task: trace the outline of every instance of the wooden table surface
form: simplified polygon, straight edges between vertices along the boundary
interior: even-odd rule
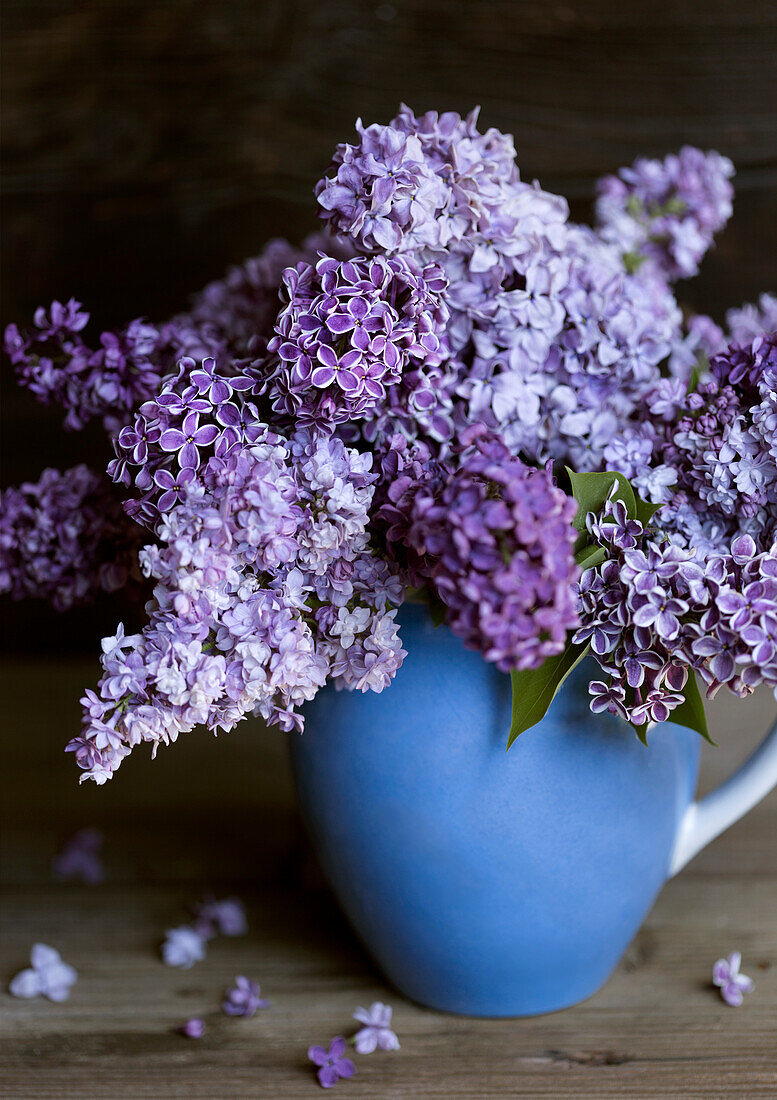
[[[79,691],[95,674],[85,660],[7,664],[0,686],[5,703],[1,786],[3,891],[0,972],[0,1096],[38,1100],[298,1098],[317,1096],[318,1086],[306,1058],[307,1045],[352,1032],[354,1007],[380,1000],[391,1002],[402,1051],[357,1058],[358,1076],[338,1085],[343,1097],[399,1098],[592,1097],[774,1098],[777,1087],[777,798],[774,794],[669,883],[613,977],[601,991],[581,1006],[538,1018],[495,1021],[459,1018],[416,1007],[384,984],[317,877],[295,816],[283,736],[248,726],[214,744],[205,732],[191,735],[152,763],[138,754],[109,786],[77,788],[72,762],[59,751],[77,722]],[[186,906],[207,890],[244,899],[251,924],[247,937],[213,941],[206,959],[187,972],[164,967],[158,953],[163,931],[187,920]],[[721,747],[705,751],[702,784],[707,788],[731,770],[757,739],[776,707],[772,698],[760,697],[740,705],[727,700],[712,707],[712,722]],[[78,969],[79,979],[68,1004],[16,1000],[4,991],[36,939],[53,945]],[[85,824],[104,829],[107,880],[97,887],[52,882],[49,861],[64,837]],[[757,988],[739,1011],[727,1007],[709,983],[712,962],[738,948]],[[253,1019],[229,1019],[218,1011],[221,994],[238,972],[256,977],[273,1004]],[[207,1032],[201,1041],[184,1040],[172,1029],[192,1014],[204,1016]]]

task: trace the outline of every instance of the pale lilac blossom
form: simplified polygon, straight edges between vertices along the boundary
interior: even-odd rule
[[[13,978],[8,991],[14,996],[21,998],[29,998],[43,996],[55,1002],[63,1002],[69,998],[71,989],[77,980],[77,973],[73,967],[63,962],[58,951],[47,945],[40,943],[35,943],[32,948],[30,957],[31,967],[20,972]]]
[[[180,926],[167,931],[165,940],[162,946],[162,956],[166,965],[183,969],[189,969],[197,962],[202,960],[206,953],[205,942],[195,929],[189,926]]]
[[[754,988],[753,980],[740,972],[741,958],[741,952],[733,952],[726,958],[719,959],[713,966],[713,984],[720,988],[721,996],[726,1003],[734,1008],[742,1005],[744,994],[752,992]]]
[[[360,1054],[368,1054],[373,1052],[377,1049],[387,1051],[400,1049],[400,1045],[397,1036],[391,1028],[392,1007],[379,1002],[374,1002],[368,1010],[358,1006],[353,1015],[356,1020],[364,1025],[354,1036],[355,1050]]]

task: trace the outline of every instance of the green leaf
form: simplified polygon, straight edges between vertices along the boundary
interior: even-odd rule
[[[602,547],[593,546],[589,544],[585,546],[575,554],[575,560],[582,570],[588,569],[603,563],[607,557],[607,551]]]
[[[684,702],[670,713],[669,721],[695,731],[711,744],[716,744],[710,737],[702,698],[694,670],[690,670],[687,682],[683,690]]]
[[[633,519],[637,517],[637,503],[633,489],[625,476],[615,471],[576,473],[567,467],[573,495],[578,504],[578,509],[573,522],[574,527],[581,533],[586,532],[586,517],[589,512],[600,513],[613,487],[617,484],[615,498],[624,501],[629,518]]]
[[[507,746],[508,750],[520,734],[540,721],[547,711],[556,694],[566,678],[589,651],[590,643],[578,645],[569,644],[559,656],[549,658],[537,669],[512,672],[512,720]]]
[[[656,511],[662,506],[645,501],[635,493],[636,505],[636,519],[642,524],[643,528],[647,527]]]

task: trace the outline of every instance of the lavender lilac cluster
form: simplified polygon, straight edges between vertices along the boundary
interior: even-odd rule
[[[709,361],[709,370],[690,394],[677,380],[664,380],[646,394],[641,417],[614,437],[604,452],[607,465],[626,475],[645,498],[662,506],[657,519],[673,542],[693,547],[700,561],[725,550],[736,535],[750,535],[761,552],[769,550],[777,537],[777,331],[757,336],[742,344],[732,343]]]
[[[370,553],[366,530],[372,491],[371,457],[349,449],[338,439],[301,428],[288,440],[255,423],[247,439],[224,455],[214,454],[157,522],[157,542],[140,551],[141,567],[155,581],[154,598],[148,605],[148,624],[140,634],[125,637],[123,630],[103,642],[103,674],[96,692],[86,693],[84,730],[69,745],[86,777],[101,783],[111,776],[134,746],[145,740],[156,749],[200,725],[226,732],[251,713],[287,729],[302,728],[297,708],[330,678],[336,685],[362,690],[383,690],[404,658],[392,610],[403,600],[403,586],[388,564]]]
[[[604,177],[598,184],[597,214],[603,236],[625,251],[633,267],[646,260],[671,281],[697,274],[700,262],[712,243],[715,234],[724,227],[732,212],[733,188],[729,180],[735,172],[731,161],[715,152],[705,153],[694,147],[684,146],[679,153],[662,160],[640,158],[630,167],[621,169],[617,175]]]
[[[143,631],[104,639],[99,689],[86,694],[84,730],[69,746],[87,777],[103,783],[141,740],[157,748],[199,725],[226,731],[250,713],[290,730],[302,728],[300,706],[327,682],[353,690],[384,690],[405,657],[394,616],[409,587],[431,594],[454,632],[503,670],[536,668],[574,639],[589,643],[603,670],[591,704],[643,724],[663,719],[680,703],[689,674],[741,694],[775,680],[774,576],[777,499],[777,298],[729,312],[725,330],[706,316],[683,316],[670,284],[693,273],[731,212],[731,167],[726,157],[687,148],[663,161],[641,161],[600,183],[596,228],[571,223],[565,200],[521,179],[511,137],[453,113],[416,115],[405,105],[388,125],[357,123],[354,142],[341,145],[315,193],[326,230],[296,249],[279,240],[196,295],[187,311],[158,326],[142,320],[103,335],[96,351],[83,341],[88,315],[73,301],[37,311],[31,330],[7,329],[6,346],[23,384],[42,400],[61,402],[71,429],[100,417],[116,452],[107,470],[148,541],[139,560],[154,589]],[[19,594],[41,587],[62,607],[125,578],[116,565],[118,540],[101,534],[117,515],[89,504],[98,480],[81,468],[0,497],[4,587]],[[659,509],[646,527],[614,501],[588,519],[587,539],[603,561],[580,574],[574,558],[580,537],[563,464],[578,472],[616,470]]]
[[[726,551],[717,552],[702,563],[692,548],[683,548],[627,517],[623,502],[610,500],[601,517],[589,515],[589,529],[595,544],[607,551],[604,563],[584,571],[579,585],[581,625],[573,637],[574,643],[589,643],[607,679],[591,682],[592,710],[610,712],[639,726],[666,720],[682,702],[688,674],[697,673],[712,697],[723,685],[740,698],[761,684],[777,688],[777,545],[761,553],[749,535],[737,536]]]
[[[13,598],[45,598],[60,612],[91,599],[97,591],[115,592],[127,584],[134,571],[139,542],[136,530],[123,514],[119,501],[104,478],[82,464],[62,472],[46,468],[37,483],[27,483],[0,491],[0,594],[8,594]]]
[[[330,172],[317,186],[318,201],[329,226],[367,255],[381,251],[439,264],[449,284],[448,358],[437,368],[434,390],[437,408],[412,424],[396,424],[407,434],[448,442],[469,423],[483,423],[501,433],[512,451],[538,462],[560,458],[579,469],[599,469],[605,442],[660,376],[660,366],[681,338],[682,317],[666,281],[654,274],[631,275],[624,266],[622,248],[603,234],[569,222],[566,201],[520,179],[511,138],[494,131],[478,133],[476,112],[468,117],[430,112],[419,119],[405,106],[388,126],[357,126],[357,143],[339,146]]]

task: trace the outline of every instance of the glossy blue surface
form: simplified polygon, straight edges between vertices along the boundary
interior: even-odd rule
[[[679,820],[695,789],[700,739],[692,732],[670,725],[653,728],[647,750],[623,722],[590,714],[586,687],[590,669],[585,662],[566,683],[542,723],[522,735],[506,755],[511,704],[509,679],[464,646],[443,627],[434,630],[423,609],[406,604],[399,614],[408,657],[390,688],[381,694],[323,691],[306,709],[306,733],[291,740],[299,798],[326,875],[351,922],[390,981],[409,998],[435,1008],[468,1015],[503,1016],[536,1014],[567,1006],[592,994],[609,976],[663,885]]]

